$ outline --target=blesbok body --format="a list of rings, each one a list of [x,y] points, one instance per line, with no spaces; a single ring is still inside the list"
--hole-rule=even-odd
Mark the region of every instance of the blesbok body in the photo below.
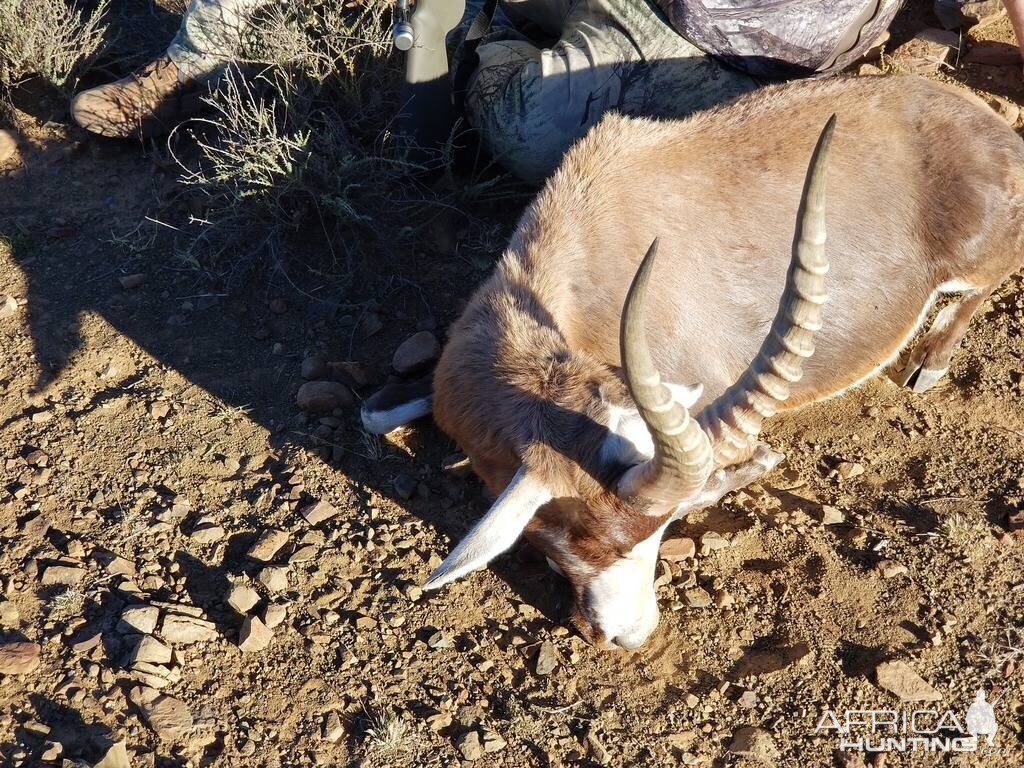
[[[975,310],[1022,261],[1024,228],[1024,143],[999,116],[974,97],[919,78],[860,78],[798,83],[762,90],[727,106],[677,122],[608,117],[575,147],[522,218],[501,261],[453,326],[433,378],[433,412],[437,424],[457,441],[498,500],[432,576],[426,587],[435,588],[487,563],[523,534],[571,581],[577,601],[577,624],[586,636],[632,648],[642,643],[658,623],[653,577],[661,535],[670,521],[758,478],[782,458],[756,440],[762,418],[842,393],[892,364],[915,335],[939,293],[958,293],[915,345],[900,379],[921,392],[941,377]],[[398,404],[373,398],[363,412],[368,428],[383,431],[429,409],[429,398]],[[814,151],[820,131],[834,113],[838,121],[823,134],[821,152]],[[641,261],[656,237],[661,245],[657,256]]]

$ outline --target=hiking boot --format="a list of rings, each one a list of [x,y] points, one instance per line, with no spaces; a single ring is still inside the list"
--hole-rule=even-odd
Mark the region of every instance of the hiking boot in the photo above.
[[[77,124],[91,132],[102,136],[119,138],[160,135],[168,132],[185,119],[197,113],[202,107],[201,97],[206,91],[205,85],[195,80],[180,81],[178,66],[166,55],[151,62],[136,72],[119,80],[81,92],[73,98],[70,108],[72,117]]]

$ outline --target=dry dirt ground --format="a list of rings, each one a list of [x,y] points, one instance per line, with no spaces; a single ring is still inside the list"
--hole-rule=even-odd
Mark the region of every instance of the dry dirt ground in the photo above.
[[[591,649],[566,626],[569,590],[526,545],[486,569],[428,598],[416,586],[488,504],[476,480],[449,466],[457,448],[427,422],[377,441],[361,434],[356,403],[319,416],[295,408],[303,360],[354,361],[368,374],[355,390],[364,397],[388,377],[392,349],[415,330],[443,329],[498,254],[475,247],[466,230],[442,249],[426,246],[405,260],[363,264],[343,293],[330,273],[293,287],[269,280],[224,297],[161,243],[138,235],[173,194],[176,172],[145,146],[94,139],[67,125],[58,104],[29,99],[14,110],[19,147],[0,181],[0,393],[0,665],[0,766],[92,765],[122,742],[133,766],[457,765],[552,766],[698,765],[862,766],[860,755],[841,753],[836,732],[816,730],[825,711],[951,709],[960,719],[979,688],[993,701],[999,728],[994,748],[962,755],[892,753],[868,759],[868,765],[1024,766],[1024,531],[1024,442],[1024,281],[1016,275],[980,311],[944,386],[918,397],[883,379],[773,425],[768,437],[790,460],[760,484],[672,528],[670,558],[659,567],[660,628],[644,648],[628,655]],[[1020,67],[965,64],[966,40],[949,77],[1013,100],[1023,97]],[[897,27],[894,44],[935,19],[915,3]],[[506,230],[521,202],[476,217],[473,226]],[[1009,44],[1013,35],[1004,21],[980,36]],[[939,701],[904,705],[890,689],[901,689]],[[923,679],[897,678],[886,662],[901,662]]]

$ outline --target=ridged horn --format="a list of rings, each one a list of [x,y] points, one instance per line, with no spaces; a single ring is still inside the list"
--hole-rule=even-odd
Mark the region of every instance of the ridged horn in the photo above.
[[[660,508],[664,505],[674,505],[694,494],[702,488],[713,468],[711,444],[708,436],[696,421],[691,418],[685,405],[675,400],[653,362],[647,341],[644,320],[648,284],[660,242],[655,239],[638,269],[626,298],[620,326],[620,342],[623,370],[629,391],[653,439],[654,453],[652,458],[628,470],[619,482],[618,493],[624,498],[641,497],[655,503]]]
[[[795,241],[785,286],[778,310],[767,336],[755,358],[736,382],[700,413],[698,421],[711,437],[716,466],[726,466],[748,459],[764,421],[776,413],[789,396],[791,385],[800,381],[805,360],[813,356],[815,334],[822,326],[822,308],[829,297],[824,286],[829,263],[825,254],[825,200],[826,172],[836,120],[833,113],[820,135],[809,165],[799,208]]]

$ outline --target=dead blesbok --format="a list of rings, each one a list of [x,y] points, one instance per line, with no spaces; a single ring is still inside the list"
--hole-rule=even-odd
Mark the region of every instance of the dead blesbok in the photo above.
[[[585,636],[633,649],[647,638],[659,620],[653,578],[662,533],[671,521],[757,479],[783,458],[757,439],[764,419],[845,392],[894,363],[919,329],[938,294],[958,293],[919,339],[898,379],[920,392],[939,380],[974,313],[994,288],[1021,264],[1024,226],[1024,143],[999,116],[974,97],[919,78],[862,78],[798,83],[762,90],[727,106],[673,122],[609,116],[569,152],[561,168],[524,214],[500,263],[453,326],[433,379],[432,408],[437,424],[457,441],[498,500],[426,582],[432,590],[486,564],[524,534],[571,582],[577,600],[576,623]],[[369,430],[385,431],[432,409],[430,395],[388,401],[386,393],[366,401],[363,420]]]

